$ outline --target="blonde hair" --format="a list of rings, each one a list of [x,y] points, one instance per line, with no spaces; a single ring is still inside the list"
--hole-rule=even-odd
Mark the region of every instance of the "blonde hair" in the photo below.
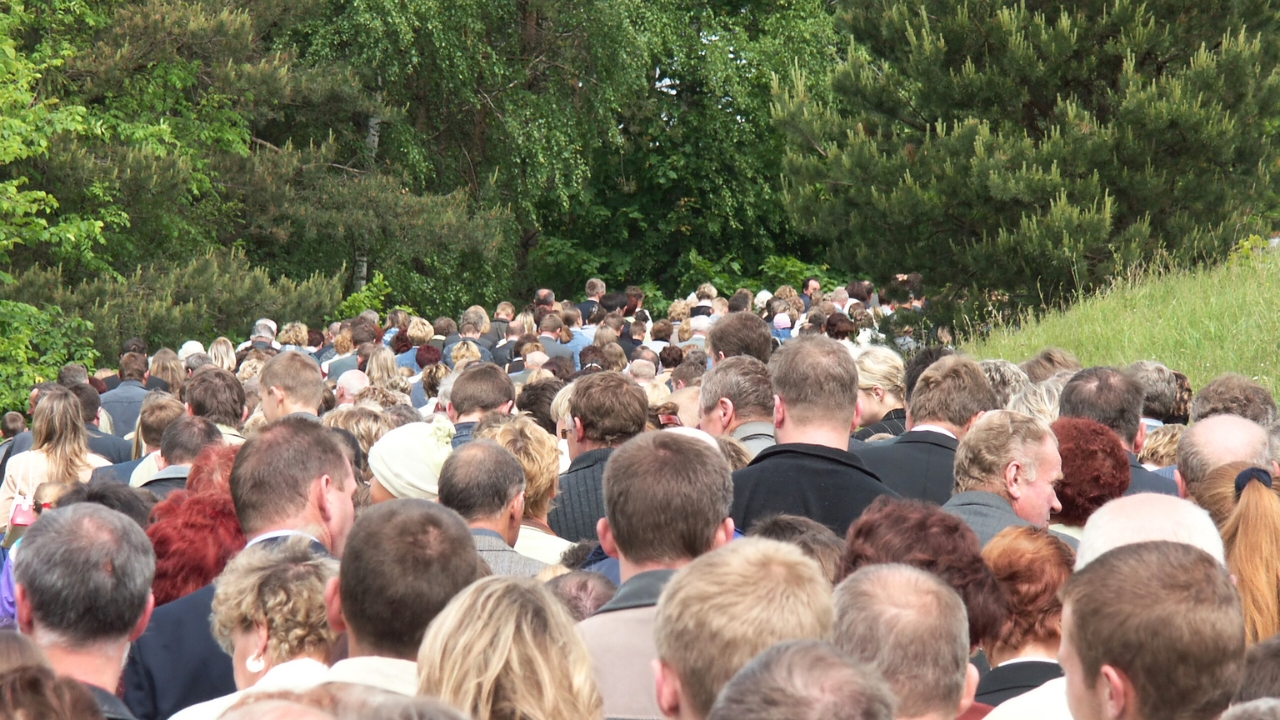
[[[324,590],[328,580],[337,575],[338,565],[334,559],[313,555],[307,538],[295,537],[274,545],[259,544],[248,547],[230,561],[216,581],[216,589],[212,604],[212,630],[214,636],[227,654],[233,654],[232,634],[237,631],[244,632],[258,625],[266,625],[268,632],[266,656],[276,665],[305,656],[327,655],[337,636],[327,623]]]
[[[166,348],[162,348],[156,352],[151,361],[149,372],[151,376],[160,378],[166,382],[170,393],[176,397],[181,397],[181,390],[186,378],[186,372],[184,364],[173,350]]]
[[[474,438],[491,439],[508,450],[517,458],[524,472],[525,482],[525,500],[524,513],[526,517],[542,519],[546,517],[556,490],[560,457],[556,439],[526,414],[515,416],[495,414],[492,418],[486,417],[474,431]]]
[[[373,348],[366,362],[365,372],[372,386],[384,386],[393,378],[400,377],[394,353],[388,348],[379,344]]]
[[[346,430],[356,437],[362,451],[366,457],[373,445],[394,427],[389,417],[380,409],[367,405],[357,404],[341,406],[327,413],[321,421],[324,427]]]
[[[234,345],[225,337],[220,336],[211,343],[207,352],[211,359],[213,364],[229,372],[235,373],[237,366]]]
[[[672,324],[680,323],[690,318],[690,304],[683,300],[675,300],[669,306],[667,312],[667,318]]]
[[[430,341],[434,335],[434,329],[430,322],[420,317],[415,316],[410,319],[406,331],[406,337],[414,347],[418,347]]]
[[[602,347],[602,353],[604,361],[604,370],[609,371],[621,372],[626,369],[628,363],[626,357],[625,352],[617,342],[607,344]]]
[[[567,384],[559,390],[553,399],[550,408],[550,418],[556,423],[570,415],[570,402],[575,388],[576,380]]]
[[[1028,479],[1033,480],[1036,468],[1035,455],[1039,445],[1047,438],[1051,439],[1056,447],[1057,441],[1049,425],[1040,419],[1007,410],[998,410],[987,413],[974,423],[957,447],[954,470],[956,492],[987,490],[1005,497],[1007,491],[1004,484],[1004,469],[1013,461],[1021,461],[1028,472]]]
[[[1148,432],[1142,451],[1139,456],[1140,462],[1152,464],[1162,467],[1176,465],[1177,445],[1182,435],[1187,429],[1185,425],[1179,424],[1166,424]]]
[[[240,367],[236,375],[237,379],[243,383],[252,379],[258,378],[265,366],[265,362],[259,358],[247,358]]]
[[[1006,406],[1007,410],[1038,418],[1044,422],[1051,423],[1057,420],[1059,416],[1059,401],[1062,385],[1052,380],[1048,380],[1030,385],[1017,393],[1010,398]]]
[[[353,351],[354,347],[353,341],[348,329],[344,329],[337,334],[333,340],[333,349],[336,355],[345,355]]]
[[[278,334],[276,340],[282,345],[306,346],[308,341],[308,329],[306,325],[299,322],[290,322],[283,327]]]
[[[62,389],[42,391],[35,409],[32,436],[32,449],[41,452],[46,456],[48,468],[44,481],[79,484],[81,474],[88,465],[87,433],[79,400],[73,393]]]
[[[692,322],[687,319],[680,323],[676,331],[676,338],[677,344],[686,342],[693,336]]]
[[[697,558],[673,577],[660,596],[654,622],[654,634],[659,659],[671,668],[679,678],[695,714],[705,717],[721,688],[754,656],[777,643],[798,639],[824,639],[832,629],[835,614],[831,585],[821,566],[794,545],[761,538],[745,538]]]
[[[596,331],[592,344],[602,348],[610,344],[617,342],[619,337],[617,331],[610,327],[602,325]]]
[[[419,694],[440,698],[476,720],[600,720],[603,716],[603,704],[595,683],[590,657],[570,614],[563,604],[533,578],[487,577],[472,584],[456,596],[429,626],[418,656]]]
[[[469,363],[481,360],[481,355],[477,346],[472,342],[458,342],[453,347],[450,353],[455,369],[458,369],[460,365],[464,368]]]
[[[855,357],[858,370],[859,389],[866,391],[877,387],[900,401],[905,397],[905,365],[903,359],[897,352],[882,346],[869,346],[858,351]]]

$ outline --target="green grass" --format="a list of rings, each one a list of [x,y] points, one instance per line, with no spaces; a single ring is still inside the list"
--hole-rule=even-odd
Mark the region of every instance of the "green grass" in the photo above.
[[[1280,256],[1270,252],[1261,257],[1228,263],[1212,269],[1161,272],[1117,282],[1111,289],[1084,299],[1065,311],[1050,313],[1038,320],[1025,320],[1020,327],[999,327],[986,338],[965,345],[964,350],[978,359],[1003,358],[1018,363],[1047,346],[1056,346],[1074,353],[1086,367],[1097,365],[1123,365],[1142,359],[1156,360],[1187,375],[1195,389],[1222,372],[1237,372],[1251,377],[1275,393],[1280,389],[1280,373],[1277,369],[1276,351],[1280,333]]]

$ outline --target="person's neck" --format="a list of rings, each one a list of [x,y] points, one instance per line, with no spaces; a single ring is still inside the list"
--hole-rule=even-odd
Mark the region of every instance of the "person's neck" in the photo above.
[[[412,657],[402,657],[371,647],[369,647],[362,643],[353,628],[347,627],[348,650],[347,657],[349,659],[364,657],[378,657],[416,662],[416,656]]]
[[[750,423],[762,422],[767,423],[771,423],[771,419],[767,417],[742,417],[735,414],[734,418],[727,427],[726,433],[731,433],[743,425]]]
[[[941,428],[955,435],[957,439],[962,438],[966,432],[965,428],[950,423],[942,420],[930,419],[925,419],[917,421],[913,420],[910,427],[913,429],[920,426],[931,426]]]
[[[690,563],[691,559],[684,559],[676,561],[656,561],[635,563],[620,555],[617,559],[619,563],[619,574],[620,580],[623,584],[640,573],[658,570],[679,570]]]
[[[86,648],[74,649],[58,644],[41,642],[41,638],[38,633],[35,640],[41,648],[54,672],[113,693],[116,689],[123,671],[123,664],[129,645],[126,640],[98,643]]]
[[[305,405],[292,400],[286,399],[281,403],[280,410],[280,417],[282,418],[290,415],[297,414],[316,415],[316,408]]]
[[[474,340],[478,340],[480,337],[480,333],[475,333],[473,334],[460,334],[460,339]]]
[[[1029,641],[1021,647],[1016,648],[1000,645],[987,649],[987,656],[992,669],[1010,660],[1021,659],[1034,659],[1057,663],[1058,642],[1042,641]]]
[[[296,517],[275,522],[268,525],[256,528],[251,532],[245,532],[248,543],[260,537],[273,533],[288,532],[304,534],[313,538],[332,553],[332,540],[323,522],[304,516],[296,516]]]
[[[575,459],[580,456],[590,451],[612,447],[604,443],[586,439],[583,439],[576,442],[575,452],[571,455],[571,459]]]
[[[478,422],[484,415],[486,411],[478,411],[464,415],[460,415],[454,423],[455,425],[465,423]]]
[[[505,515],[501,518],[488,518],[471,521],[468,526],[473,530],[486,530],[496,533],[501,536],[507,545],[513,547],[516,541]],[[515,534],[518,538],[518,525]]]
[[[957,716],[954,712],[947,713],[945,712],[935,712],[922,715],[909,717],[905,716],[897,716],[894,720],[955,720]]]
[[[775,427],[775,436],[778,444],[802,443],[822,446],[847,451],[849,444],[849,428],[836,425],[819,425],[815,424],[803,425],[784,422],[783,426]]]

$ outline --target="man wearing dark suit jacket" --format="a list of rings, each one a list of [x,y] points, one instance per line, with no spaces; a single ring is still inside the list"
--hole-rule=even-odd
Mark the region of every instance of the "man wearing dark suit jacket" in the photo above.
[[[286,417],[267,426],[242,446],[231,472],[230,488],[236,512],[249,545],[300,535],[311,538],[315,550],[340,558],[354,518],[352,498],[356,485],[351,466],[335,433],[301,417]],[[132,644],[124,676],[125,702],[139,720],[164,720],[183,708],[236,691],[231,660],[212,637],[209,622],[214,589],[211,585],[156,609],[148,629]]]
[[[971,426],[984,412],[999,409],[997,397],[978,365],[972,360],[953,354],[937,361],[920,376],[915,386],[908,414],[908,432],[890,441],[870,444],[854,451],[885,485],[904,497],[930,501],[942,506],[950,499],[954,488],[953,468],[957,444]]]
[[[824,524],[843,538],[847,527],[880,495],[897,496],[856,456],[848,452],[849,435],[860,419],[857,407],[857,367],[851,355],[837,342],[823,336],[804,336],[788,342],[772,355],[769,366],[774,397],[773,421],[777,444],[760,452],[748,466],[734,473],[734,499],[732,516],[737,526],[746,531],[759,518],[782,513],[800,515]]]
[[[103,432],[98,427],[98,416],[101,402],[97,391],[89,384],[80,384],[69,388],[79,401],[86,432],[86,444],[90,452],[104,457],[114,463],[126,462],[132,458],[132,444],[120,438]]]
[[[1114,368],[1106,367],[1094,367],[1078,372],[1064,387],[1059,399],[1060,414],[1065,417],[1078,417],[1093,420],[1106,426],[1117,435],[1129,456],[1131,480],[1126,494],[1153,493],[1179,495],[1176,481],[1146,470],[1137,460],[1137,453],[1141,453],[1146,435],[1146,426],[1141,422],[1144,394],[1142,387],[1134,378]]]

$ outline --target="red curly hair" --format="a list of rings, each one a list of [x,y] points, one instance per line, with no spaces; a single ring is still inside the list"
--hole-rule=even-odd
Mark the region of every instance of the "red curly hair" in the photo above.
[[[1063,478],[1056,489],[1062,510],[1053,517],[1054,521],[1065,525],[1082,527],[1093,513],[1106,502],[1121,497],[1128,489],[1131,476],[1128,455],[1115,433],[1101,423],[1084,418],[1064,417],[1055,421],[1051,427],[1058,441],[1062,465]]]
[[[197,456],[193,462],[189,473],[186,488],[189,492],[198,493],[215,490],[229,493],[229,479],[232,466],[241,446],[218,443],[205,447]]]
[[[1062,604],[1057,594],[1071,575],[1076,555],[1069,546],[1046,529],[1030,527],[1010,527],[997,534],[982,550],[982,557],[1004,589],[1009,600],[1010,614],[996,640],[997,644],[1015,650],[1032,641],[1055,643],[1060,640]]]
[[[983,560],[977,536],[963,521],[930,503],[881,496],[868,507],[849,529],[839,575],[841,580],[864,566],[885,563],[902,563],[933,573],[956,590],[964,602],[968,616],[971,648],[998,637],[1009,611],[1005,592]]]

